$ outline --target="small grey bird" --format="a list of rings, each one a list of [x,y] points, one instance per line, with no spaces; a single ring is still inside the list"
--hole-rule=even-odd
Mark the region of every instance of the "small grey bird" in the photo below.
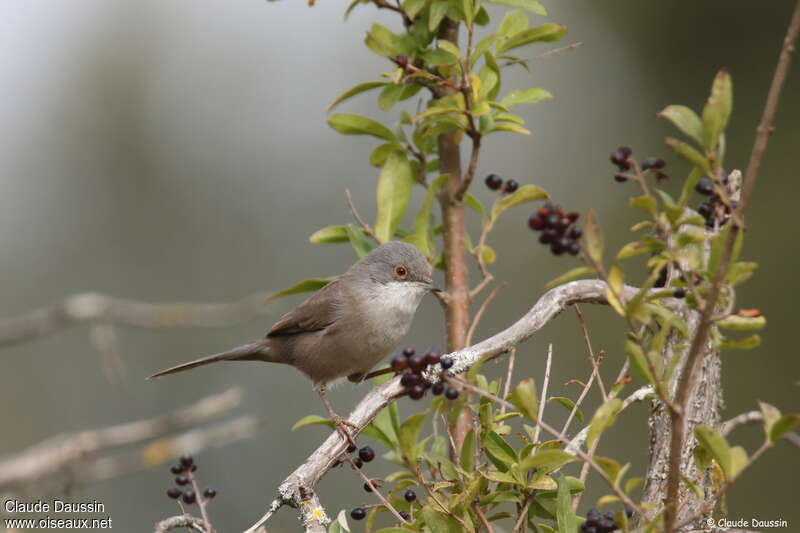
[[[334,413],[325,393],[326,384],[346,376],[352,381],[359,381],[383,358],[395,348],[406,333],[423,296],[430,291],[440,291],[433,283],[431,265],[414,245],[392,240],[376,248],[293,310],[283,315],[262,340],[167,369],[152,375],[149,379],[190,369],[219,361],[263,361],[292,365],[311,379],[330,416],[349,441],[349,433],[341,426],[350,424]]]

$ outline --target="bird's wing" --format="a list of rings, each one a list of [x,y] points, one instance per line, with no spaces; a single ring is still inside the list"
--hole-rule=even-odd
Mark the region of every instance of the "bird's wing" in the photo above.
[[[342,295],[341,283],[336,278],[326,285],[293,310],[282,316],[272,327],[265,336],[270,337],[299,334],[322,330],[334,324],[338,315],[338,310]]]

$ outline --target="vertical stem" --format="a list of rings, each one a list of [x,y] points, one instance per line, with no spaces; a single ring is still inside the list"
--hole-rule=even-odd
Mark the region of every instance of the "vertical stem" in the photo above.
[[[448,344],[448,352],[465,347],[470,318],[469,273],[467,259],[465,212],[464,202],[458,199],[458,191],[462,183],[460,148],[461,132],[449,132],[438,136],[438,149],[440,172],[450,174],[450,178],[442,187],[439,194],[444,230],[445,287],[449,298],[445,309]],[[459,448],[471,426],[471,411],[463,408],[452,428],[455,442]],[[440,25],[439,38],[457,44],[459,27],[459,23],[446,18]],[[437,96],[443,96],[456,92],[455,88],[443,86]]]

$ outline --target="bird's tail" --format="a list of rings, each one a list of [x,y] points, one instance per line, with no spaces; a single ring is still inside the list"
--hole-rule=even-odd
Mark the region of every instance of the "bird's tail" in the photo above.
[[[150,379],[187,370],[219,361],[254,360],[266,359],[264,356],[269,349],[264,342],[256,342],[237,347],[227,351],[208,356],[163,370],[152,375],[146,379]]]

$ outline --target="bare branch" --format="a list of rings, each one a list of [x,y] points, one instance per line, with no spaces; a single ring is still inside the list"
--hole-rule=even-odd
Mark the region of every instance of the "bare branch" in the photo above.
[[[584,45],[584,42],[577,42],[566,46],[553,49],[547,51],[529,58],[521,58],[507,61],[500,66],[505,67],[515,64],[523,64],[554,55],[563,52],[573,50]]]
[[[380,244],[381,242],[369,224],[361,218],[356,209],[353,202],[351,193],[349,189],[345,189],[345,194],[348,206],[354,219],[364,231],[368,235],[373,239]]]
[[[170,530],[185,527],[204,533],[203,523],[202,519],[186,514],[182,515],[174,516],[163,520],[155,524],[154,533],[165,533]]]

